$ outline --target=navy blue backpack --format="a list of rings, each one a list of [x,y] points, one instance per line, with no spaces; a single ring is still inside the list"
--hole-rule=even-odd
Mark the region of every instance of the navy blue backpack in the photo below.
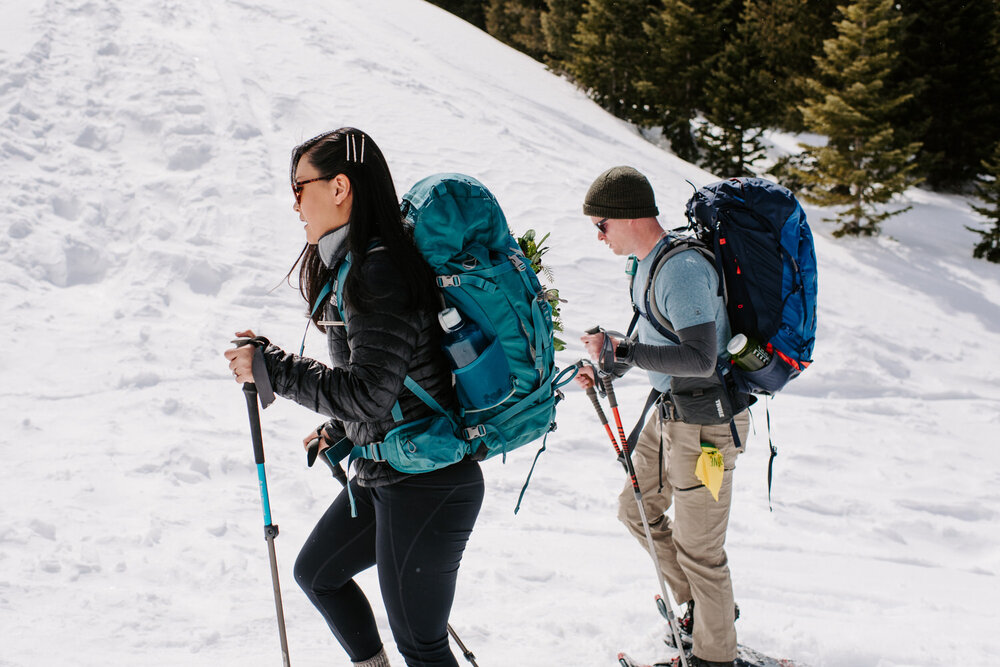
[[[686,212],[690,228],[711,249],[726,292],[726,303],[732,334],[742,333],[765,344],[773,359],[765,368],[750,372],[731,365],[730,371],[737,388],[745,393],[775,394],[811,364],[816,331],[817,267],[813,239],[804,212],[792,193],[781,185],[761,178],[732,178],[702,187],[687,201]]]

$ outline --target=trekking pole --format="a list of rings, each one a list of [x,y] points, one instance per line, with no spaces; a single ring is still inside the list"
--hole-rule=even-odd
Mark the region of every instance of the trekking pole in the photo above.
[[[447,627],[448,632],[462,650],[463,655],[474,667],[478,667],[474,653],[466,647],[450,624],[448,622]],[[342,487],[346,487],[348,483],[345,471],[339,464],[333,464],[327,457],[323,456],[324,460],[330,468],[335,479],[340,483]],[[313,449],[317,449],[320,442],[319,436],[309,442],[310,456],[316,456],[311,453]]]
[[[621,420],[611,374],[598,371],[615,418],[621,442],[620,446],[615,439],[605,414],[598,400],[595,386],[588,387],[586,391],[594,407],[612,442],[614,449],[624,464],[632,486],[635,499],[647,542],[647,550],[652,559],[661,591],[661,598],[666,604],[658,604],[658,608],[667,621],[680,655],[682,667],[689,667],[680,638],[677,620],[667,593],[665,581],[659,566],[654,543],[642,500],[642,493],[638,483]],[[581,359],[580,364],[589,363]]]
[[[447,627],[448,631],[461,649],[465,658],[475,667],[478,667],[475,659],[475,655],[466,647],[450,624],[448,624]]]
[[[244,383],[243,388],[247,403],[255,460],[257,466],[264,521],[265,538],[268,545],[269,559],[282,655],[283,667],[290,667],[290,663],[280,590],[274,541],[279,532],[277,525],[272,524],[269,503],[265,470],[260,419],[257,400],[257,389],[255,383]]]
[[[612,431],[606,415],[600,404],[595,386],[593,385],[586,389],[586,394],[591,401],[600,420],[605,429],[607,434],[616,453],[621,459],[622,453],[617,441]],[[589,365],[593,368],[593,364],[584,360],[580,360],[577,364],[578,366]],[[595,368],[595,381],[597,376],[597,372]]]
[[[651,532],[642,501],[642,493],[639,487],[619,412],[611,374],[605,374],[602,379],[608,398],[609,404],[614,415],[621,443],[621,450],[624,455],[626,468],[631,480],[635,498],[644,529],[649,552],[653,561],[661,591],[661,599],[665,604],[658,605],[661,611],[665,616],[678,649],[683,667],[688,667],[687,661],[679,634],[679,629],[672,603],[668,595],[664,578],[660,569]]]

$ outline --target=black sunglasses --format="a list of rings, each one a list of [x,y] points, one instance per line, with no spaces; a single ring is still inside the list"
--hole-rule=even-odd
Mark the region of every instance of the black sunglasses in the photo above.
[[[597,222],[593,223],[600,233],[606,234],[608,218],[606,217]]]
[[[295,181],[292,183],[292,187],[295,198],[297,204],[301,204],[301,198],[303,189],[305,185],[314,182],[324,180],[329,180],[334,177],[318,177],[316,178],[299,181]]]

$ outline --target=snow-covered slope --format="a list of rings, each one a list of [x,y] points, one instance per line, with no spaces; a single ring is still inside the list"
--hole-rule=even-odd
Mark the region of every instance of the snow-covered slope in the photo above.
[[[496,192],[515,231],[552,232],[549,263],[564,297],[569,349],[559,357],[564,366],[582,355],[577,333],[596,323],[623,328],[629,315],[621,262],[598,243],[579,206],[591,179],[610,165],[631,164],[650,175],[666,226],[679,225],[690,185],[714,178],[652,145],[539,65],[431,5],[416,0],[172,1],[2,0],[0,38],[0,310],[7,341],[0,365],[0,625],[4,639],[0,665],[271,665],[280,660],[257,488],[243,398],[220,356],[233,332],[249,326],[289,349],[297,347],[305,324],[304,304],[283,279],[304,241],[286,180],[290,147],[321,131],[352,124],[372,133],[388,157],[400,192],[426,173],[463,170]],[[778,446],[773,514],[766,508],[766,413],[755,407],[757,432],[740,464],[728,547],[740,609],[741,641],[812,665],[987,665],[996,659],[1000,497],[1000,268],[970,259],[972,217],[964,199],[913,191],[911,211],[890,221],[881,240],[834,240],[811,208],[821,273],[820,330],[814,366],[769,406],[773,438]],[[487,501],[463,565],[452,623],[484,666],[609,665],[620,648],[650,658],[660,651],[651,562],[615,520],[616,496],[624,478],[586,399],[571,388],[517,518],[511,513],[533,451],[486,465]],[[306,470],[299,440],[319,419],[281,400],[262,415],[292,662],[298,665],[348,664],[323,623],[291,580],[295,552],[338,487],[320,470]],[[637,373],[619,382],[624,418],[635,419],[646,387]],[[361,581],[378,608],[377,581],[366,573]],[[324,345],[314,331],[306,348],[322,359]]]

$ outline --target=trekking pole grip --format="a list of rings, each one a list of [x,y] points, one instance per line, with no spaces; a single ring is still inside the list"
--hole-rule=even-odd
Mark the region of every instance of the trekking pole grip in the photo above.
[[[262,441],[262,436],[259,412],[257,405],[257,393],[256,384],[247,382],[243,386],[243,390],[247,403],[250,426],[254,453],[255,463],[259,465],[265,463]]]
[[[591,386],[586,389],[587,396],[591,401],[598,415],[602,425],[608,425],[608,420],[600,404],[595,387]]]
[[[602,379],[603,384],[608,397],[610,407],[614,409],[618,407],[617,400],[614,389],[612,377],[609,375],[605,375]]]

